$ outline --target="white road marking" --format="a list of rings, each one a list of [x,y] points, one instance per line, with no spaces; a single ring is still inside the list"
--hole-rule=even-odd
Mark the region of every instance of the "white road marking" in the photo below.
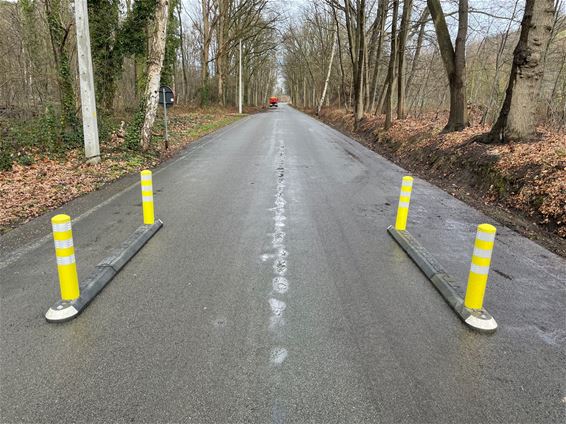
[[[286,349],[281,347],[277,347],[273,349],[272,350],[270,356],[270,363],[273,365],[278,366],[282,364],[286,359],[288,355],[288,353]]]
[[[270,298],[269,301],[270,306],[273,314],[277,316],[281,316],[285,310],[286,308],[286,303],[277,299],[273,298]]]
[[[289,287],[288,280],[284,277],[279,276],[274,278],[272,282],[273,290],[279,294],[283,294],[287,292]]]

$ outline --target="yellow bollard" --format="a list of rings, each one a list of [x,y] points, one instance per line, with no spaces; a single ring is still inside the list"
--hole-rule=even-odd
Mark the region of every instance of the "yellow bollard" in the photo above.
[[[61,297],[63,301],[69,301],[77,299],[80,295],[79,285],[75,259],[70,215],[60,214],[53,217],[51,221],[52,225],[60,285]]]
[[[483,302],[487,281],[496,232],[496,228],[489,224],[482,224],[478,226],[475,241],[466,293],[464,301],[464,306],[470,309],[479,310],[483,308]]]
[[[142,170],[140,176],[141,174],[141,191],[142,195],[143,215],[143,221],[145,225],[154,225],[154,204],[153,200],[152,177],[152,172],[149,170]]]
[[[402,184],[401,188],[396,220],[395,229],[402,231],[406,230],[410,199],[412,190],[413,182],[413,177],[408,176],[404,176],[402,180]]]

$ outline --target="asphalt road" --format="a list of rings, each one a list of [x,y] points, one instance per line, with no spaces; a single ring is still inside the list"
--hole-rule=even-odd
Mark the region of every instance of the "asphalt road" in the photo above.
[[[58,422],[335,423],[523,423],[564,422],[566,403],[565,345],[566,341],[566,261],[496,223],[498,232],[485,306],[498,321],[499,330],[492,336],[476,334],[463,325],[433,287],[385,231],[393,221],[403,170],[334,130],[286,106],[244,119],[198,142],[154,172],[156,212],[166,225],[76,320],[61,325],[47,324],[42,316],[59,296],[49,219],[58,210],[0,237],[1,339],[1,422]],[[64,206],[72,216],[80,279],[84,279],[99,261],[140,225],[140,197],[135,175]],[[493,221],[425,181],[415,179],[408,229],[462,282],[466,280],[476,224]]]

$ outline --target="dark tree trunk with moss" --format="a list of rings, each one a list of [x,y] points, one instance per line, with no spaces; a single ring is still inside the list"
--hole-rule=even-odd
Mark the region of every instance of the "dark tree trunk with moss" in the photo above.
[[[454,47],[452,43],[442,7],[439,0],[427,0],[429,10],[434,23],[438,43],[441,55],[447,75],[449,83],[450,97],[450,108],[449,119],[443,131],[445,132],[460,131],[469,125],[467,113],[465,80],[466,82],[466,67],[465,48],[468,25],[468,0],[459,0],[458,17],[459,15],[458,30]]]
[[[398,99],[397,106],[397,118],[401,120],[406,118],[405,94],[406,90],[405,79],[405,56],[407,36],[408,36],[409,24],[412,8],[412,0],[405,0],[404,3],[399,35],[398,58],[398,64],[397,95]]]
[[[514,51],[512,68],[504,102],[499,117],[485,141],[490,142],[507,142],[514,139],[520,140],[532,138],[536,131],[537,103],[544,72],[544,61],[543,56],[551,36],[554,14],[554,0],[527,0],[521,30],[519,41]]]
[[[116,80],[121,71],[122,61],[122,55],[118,45],[119,25],[119,14],[120,0],[88,0],[89,23],[90,29],[94,77],[96,96],[96,101],[99,109],[109,112],[112,111],[116,88]]]
[[[64,5],[62,0],[45,0],[45,9],[51,43],[57,70],[57,77],[61,110],[61,134],[63,141],[68,141],[75,143],[80,142],[80,127],[76,112],[76,102],[67,47],[68,40],[72,24],[63,22],[63,17],[65,13]]]
[[[393,3],[392,22],[391,27],[391,44],[387,78],[386,80],[387,88],[385,98],[385,119],[384,128],[387,129],[391,128],[392,124],[393,96],[393,89],[395,78],[395,65],[397,54],[397,24],[399,4],[399,0],[394,0]]]
[[[161,84],[171,86],[174,84],[175,67],[175,63],[177,59],[177,52],[180,46],[179,23],[175,11],[181,0],[169,0],[169,15],[167,27],[167,31],[165,53],[162,70],[161,71]]]

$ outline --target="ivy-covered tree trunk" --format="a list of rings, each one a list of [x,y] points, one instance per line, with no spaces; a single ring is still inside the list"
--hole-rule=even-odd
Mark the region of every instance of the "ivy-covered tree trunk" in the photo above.
[[[209,98],[209,88],[208,86],[209,72],[208,68],[209,64],[209,51],[211,42],[211,38],[209,17],[210,9],[208,0],[202,0],[202,7],[203,21],[202,32],[203,42],[201,58],[201,97],[200,101],[201,105],[207,105]]]
[[[144,121],[141,132],[141,147],[144,152],[149,148],[151,137],[151,132],[157,111],[161,73],[165,53],[167,30],[167,25],[169,18],[169,0],[158,0],[156,6],[153,24],[149,41],[149,48],[147,66],[147,84],[144,96],[145,108],[144,106],[145,114]]]
[[[485,141],[492,142],[527,139],[534,136],[536,129],[536,108],[544,72],[544,63],[543,56],[551,36],[555,4],[554,0],[527,0],[522,25],[519,41],[514,51],[512,68],[504,102],[499,117]]]
[[[18,3],[21,11],[23,20],[22,25],[23,32],[22,36],[25,49],[27,49],[30,62],[32,85],[32,89],[39,98],[40,103],[48,90],[48,80],[45,74],[45,70],[41,63],[41,59],[38,53],[42,47],[42,43],[40,39],[40,35],[37,30],[38,20],[40,12],[37,3],[31,0],[20,0]]]
[[[121,71],[122,61],[122,56],[117,45],[118,43],[120,0],[88,0],[88,5],[94,76],[96,95],[96,100],[98,107],[103,109],[107,112],[112,111],[116,88],[116,79],[119,75]]]
[[[70,31],[71,25],[63,22],[64,11],[64,0],[45,0],[45,9],[54,58],[56,63],[57,71],[57,77],[61,109],[61,126],[62,136],[64,140],[78,141],[79,122],[76,115],[76,101],[73,84],[73,79],[71,73],[69,58],[67,51],[67,43]]]
[[[180,0],[169,0],[169,17],[168,19],[166,41],[165,52],[161,74],[161,84],[173,86],[175,79],[175,67],[177,60],[177,54],[180,44],[180,33],[179,35],[180,22],[175,14],[175,10],[180,3]]]

